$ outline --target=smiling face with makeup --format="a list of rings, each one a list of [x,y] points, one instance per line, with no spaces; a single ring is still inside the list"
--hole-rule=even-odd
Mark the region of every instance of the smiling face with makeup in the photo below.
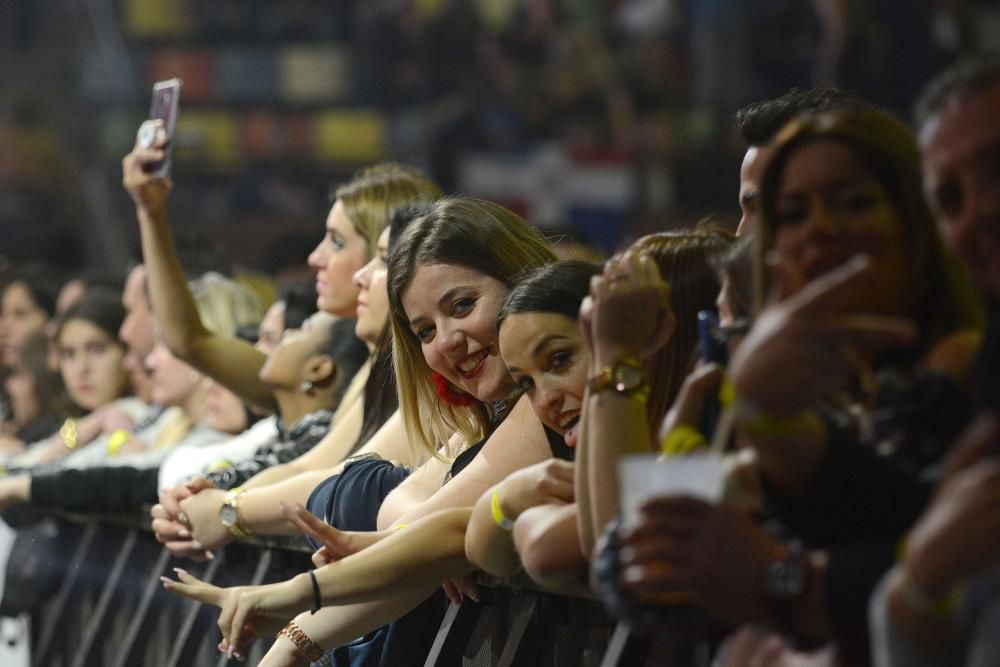
[[[586,382],[588,355],[582,343],[578,321],[557,313],[539,312],[525,312],[508,315],[500,327],[499,345],[502,356],[514,381],[527,395],[536,414],[543,423],[563,436],[568,446],[576,446],[578,425]]]
[[[418,267],[410,284],[402,295],[402,304],[409,322],[409,329],[418,340],[425,360],[430,369],[439,373],[454,385],[483,402],[506,398],[514,386],[497,348],[496,318],[509,289],[502,282],[470,268],[447,264],[430,264]]]

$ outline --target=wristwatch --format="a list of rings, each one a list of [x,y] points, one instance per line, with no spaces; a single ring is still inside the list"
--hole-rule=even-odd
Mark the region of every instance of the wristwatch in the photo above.
[[[623,360],[611,366],[604,367],[593,377],[588,382],[588,387],[592,395],[606,390],[612,390],[625,396],[635,396],[644,400],[649,397],[650,389],[645,377],[645,371],[640,363],[632,360]]]
[[[806,587],[808,576],[806,560],[799,545],[793,542],[788,544],[780,543],[775,547],[767,564],[765,578],[765,593],[770,601],[786,602],[802,595]]]
[[[793,604],[805,595],[813,575],[811,561],[798,541],[778,542],[773,549],[766,564],[764,584],[764,592],[767,599],[771,624],[773,629],[784,637],[792,647],[803,650],[813,650],[819,647],[823,642],[804,635],[797,626]]]
[[[227,492],[222,506],[219,512],[221,522],[235,537],[244,538],[252,536],[252,533],[243,527],[240,522],[239,507],[240,499],[245,490],[241,487],[236,487]]]

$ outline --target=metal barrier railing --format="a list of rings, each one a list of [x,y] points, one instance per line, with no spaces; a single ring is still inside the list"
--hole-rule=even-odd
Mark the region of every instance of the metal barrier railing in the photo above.
[[[257,584],[283,579],[310,567],[308,543],[284,539],[230,544],[205,564],[177,561],[153,538],[145,521],[75,516],[68,519],[84,525],[58,592],[33,619],[32,665],[73,667],[227,665],[229,660],[218,652],[217,610],[169,594],[162,589],[158,578],[180,564],[201,579],[222,585]],[[579,594],[558,594],[541,590],[527,579],[502,579],[480,576],[480,603],[451,604],[446,611],[430,650],[422,662],[426,667],[459,665],[471,667],[520,665],[607,667],[645,664],[649,643],[608,619],[602,607],[581,587]],[[249,664],[256,664],[270,646],[269,639],[255,642],[248,656]]]

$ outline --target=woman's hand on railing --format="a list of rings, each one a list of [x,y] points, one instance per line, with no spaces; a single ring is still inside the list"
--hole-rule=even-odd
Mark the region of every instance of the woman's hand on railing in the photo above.
[[[473,575],[463,575],[463,576],[447,581],[442,584],[442,588],[450,601],[456,604],[461,604],[464,597],[467,597],[475,602],[479,602],[480,599],[478,586],[475,581]]]
[[[218,626],[223,636],[223,643],[219,645],[228,655],[245,654],[245,647],[258,636],[273,636],[285,626],[287,622],[299,613],[310,609],[313,593],[309,576],[304,574],[283,582],[259,586],[244,586],[223,588],[202,581],[180,568],[175,568],[179,581],[161,577],[164,588],[168,591],[221,609]]]
[[[182,510],[181,505],[182,501],[204,490],[214,488],[208,480],[202,477],[197,477],[186,483],[177,485],[161,492],[159,498],[160,502],[151,509],[152,528],[158,541],[162,543],[177,557],[187,557],[196,560],[204,560],[212,557],[212,553],[194,540],[188,517]]]
[[[180,503],[181,512],[179,519],[186,522],[190,529],[191,537],[198,544],[194,547],[206,550],[215,550],[232,541],[233,537],[228,528],[222,524],[220,517],[220,511],[225,501],[226,491],[219,489],[211,488],[203,490],[184,499]]]

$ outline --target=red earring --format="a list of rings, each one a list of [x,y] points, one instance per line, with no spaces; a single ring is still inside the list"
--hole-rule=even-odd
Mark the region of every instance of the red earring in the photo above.
[[[445,404],[462,407],[471,405],[474,400],[472,396],[453,387],[449,381],[441,374],[432,370],[432,378],[435,383],[438,395]]]

